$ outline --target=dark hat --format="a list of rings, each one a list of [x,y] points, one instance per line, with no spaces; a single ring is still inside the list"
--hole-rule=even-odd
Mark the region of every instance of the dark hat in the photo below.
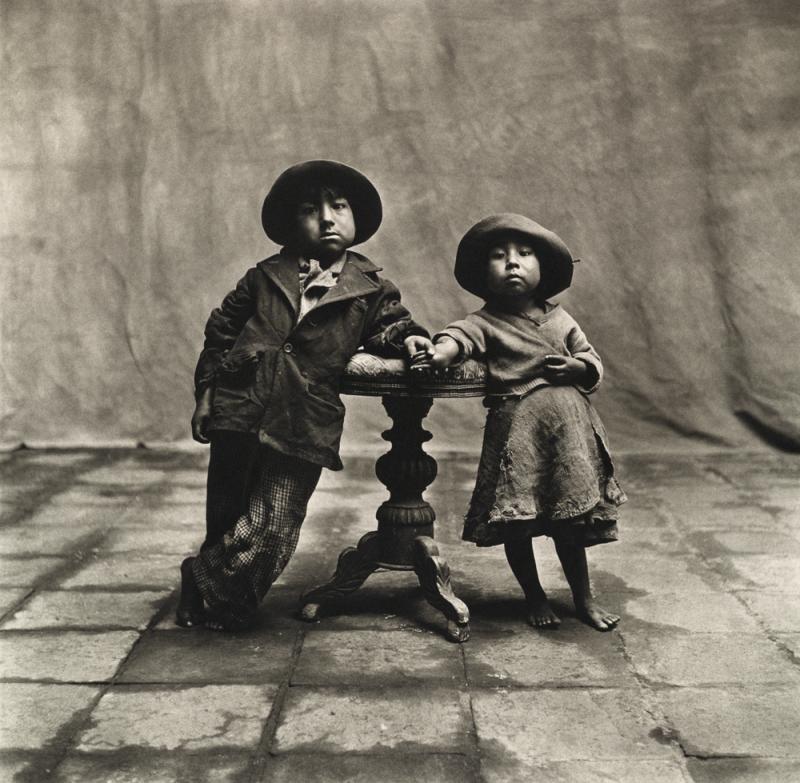
[[[555,234],[529,218],[513,213],[505,213],[486,217],[470,228],[459,243],[455,265],[455,276],[459,284],[468,291],[484,299],[490,298],[486,283],[487,269],[487,254],[491,243],[499,234],[514,233],[530,238],[541,267],[542,278],[537,291],[543,298],[548,298],[568,288],[572,280],[574,260],[565,243]]]
[[[320,160],[311,160],[294,165],[282,173],[276,180],[265,198],[262,209],[262,225],[267,236],[277,244],[286,245],[293,237],[297,202],[304,189],[311,185],[321,184],[340,187],[347,198],[353,211],[356,231],[354,245],[366,241],[377,231],[382,219],[382,206],[379,194],[368,178],[355,169],[336,161]]]

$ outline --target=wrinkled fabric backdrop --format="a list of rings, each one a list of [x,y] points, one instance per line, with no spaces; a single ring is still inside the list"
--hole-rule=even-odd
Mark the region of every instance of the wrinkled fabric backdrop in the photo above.
[[[800,6],[793,0],[561,0],[263,0],[150,0],[2,0],[2,411],[2,444],[171,442],[187,438],[193,403],[191,381],[206,316],[250,265],[275,251],[260,229],[260,203],[275,175],[297,160],[320,157],[342,160],[368,173],[384,196],[385,220],[378,234],[362,248],[398,283],[416,318],[433,329],[481,305],[453,282],[452,263],[458,239],[473,222],[493,211],[520,211],[558,232],[581,259],[572,289],[561,298],[603,356],[608,377],[595,401],[618,449],[800,446],[800,273],[798,267],[800,152]],[[484,413],[479,400],[438,401],[426,423],[439,446],[478,449]],[[350,397],[345,444],[377,444],[387,421],[378,401]]]

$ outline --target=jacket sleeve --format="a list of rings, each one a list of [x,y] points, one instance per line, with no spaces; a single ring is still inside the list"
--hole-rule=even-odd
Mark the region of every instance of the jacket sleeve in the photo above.
[[[589,394],[595,391],[599,386],[602,380],[604,372],[602,362],[598,354],[592,346],[575,320],[571,319],[572,324],[567,334],[566,344],[568,350],[572,357],[582,361],[588,366],[589,376],[585,386],[579,387],[584,393]]]
[[[254,267],[238,282],[235,289],[227,294],[220,306],[212,311],[206,324],[204,346],[197,363],[194,379],[195,387],[195,397],[199,398],[206,389],[213,384],[215,374],[227,350],[231,348],[254,311],[253,278],[258,270]]]
[[[387,357],[399,357],[404,355],[403,339],[412,335],[429,336],[428,331],[413,320],[409,311],[402,305],[400,291],[390,280],[380,279],[381,289],[370,304],[362,340],[363,349],[369,353]]]

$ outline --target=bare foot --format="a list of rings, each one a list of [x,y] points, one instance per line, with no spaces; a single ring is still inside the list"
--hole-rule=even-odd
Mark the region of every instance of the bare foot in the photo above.
[[[592,601],[587,601],[581,606],[576,607],[578,617],[595,629],[602,631],[607,631],[611,630],[619,623],[621,618],[617,615],[604,609],[596,604]]]
[[[546,598],[540,600],[528,602],[528,620],[529,624],[537,628],[553,630],[560,626],[561,621],[555,613]]]
[[[205,616],[204,625],[207,629],[223,632],[236,632],[247,631],[252,627],[252,623],[235,618],[223,612],[207,611]]]
[[[176,624],[183,627],[191,627],[202,625],[204,621],[204,604],[202,596],[197,586],[192,570],[192,565],[194,558],[185,558],[181,565],[181,593],[175,620]]]

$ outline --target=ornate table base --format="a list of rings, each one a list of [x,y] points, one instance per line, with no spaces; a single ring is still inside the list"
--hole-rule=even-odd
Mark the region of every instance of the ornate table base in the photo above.
[[[393,423],[392,428],[381,435],[391,443],[391,450],[376,461],[376,473],[391,495],[377,510],[378,529],[363,536],[355,547],[349,547],[340,554],[335,573],[328,582],[303,594],[301,616],[306,621],[316,621],[327,600],[356,591],[372,573],[381,570],[413,570],[420,581],[426,600],[447,618],[447,638],[461,643],[469,638],[469,612],[465,603],[455,596],[451,585],[449,568],[432,537],[435,514],[433,508],[422,497],[423,490],[436,478],[437,468],[435,459],[423,451],[422,444],[432,436],[422,428],[422,421],[433,405],[430,397],[396,397],[386,395],[381,400]]]

